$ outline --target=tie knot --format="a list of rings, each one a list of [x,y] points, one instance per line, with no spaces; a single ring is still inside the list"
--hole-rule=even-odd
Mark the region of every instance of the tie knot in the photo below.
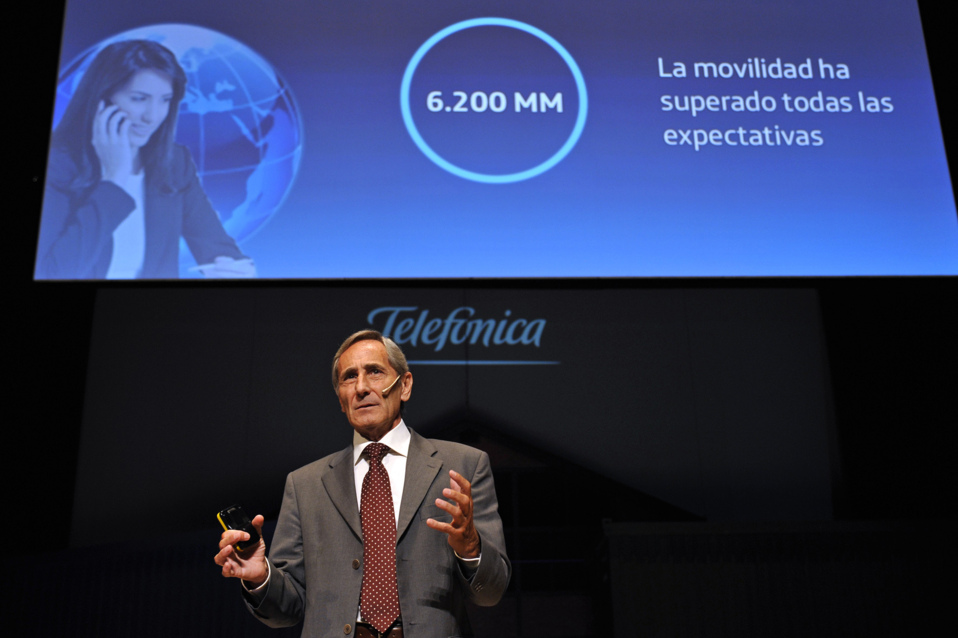
[[[389,452],[390,448],[382,443],[374,442],[368,445],[365,449],[365,453],[370,463],[381,462],[382,458]]]

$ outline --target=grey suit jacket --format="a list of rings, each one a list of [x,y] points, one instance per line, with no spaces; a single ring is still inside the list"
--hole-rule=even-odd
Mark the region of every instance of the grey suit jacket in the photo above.
[[[504,593],[511,575],[488,456],[485,452],[456,443],[425,439],[412,430],[397,532],[397,573],[404,635],[408,638],[442,638],[471,635],[465,608],[466,600],[485,606],[495,605]],[[270,627],[290,626],[304,620],[302,636],[340,638],[354,634],[362,576],[362,532],[354,481],[352,446],[292,472],[287,479],[283,503],[270,551],[271,577],[264,597],[257,606],[247,594],[247,604],[254,615]],[[468,581],[462,574],[445,534],[427,527],[426,518],[449,521],[450,516],[434,504],[449,484],[448,470],[455,469],[472,483],[475,524],[481,539],[481,560],[476,574]]]

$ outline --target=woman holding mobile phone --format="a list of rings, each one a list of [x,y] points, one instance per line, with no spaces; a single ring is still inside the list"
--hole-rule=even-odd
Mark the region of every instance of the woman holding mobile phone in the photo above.
[[[229,236],[202,189],[188,149],[173,142],[179,105],[185,93],[186,76],[172,52],[154,41],[130,40],[111,44],[101,50],[85,72],[58,126],[53,133],[47,175],[36,268],[36,278],[73,279],[177,278],[179,239],[183,237],[206,277],[255,277],[253,261],[244,255]]]

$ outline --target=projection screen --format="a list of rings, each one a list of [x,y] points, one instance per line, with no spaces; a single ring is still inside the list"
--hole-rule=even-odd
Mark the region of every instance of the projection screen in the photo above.
[[[129,0],[69,1],[66,8],[50,155],[35,272],[37,279],[182,278],[235,275],[274,278],[637,277],[951,275],[958,273],[958,224],[917,5],[913,0],[768,2],[680,0],[516,1],[250,1],[175,0],[147,5]],[[178,97],[173,72],[123,59],[114,44],[133,40],[156,42],[175,57],[185,80]]]

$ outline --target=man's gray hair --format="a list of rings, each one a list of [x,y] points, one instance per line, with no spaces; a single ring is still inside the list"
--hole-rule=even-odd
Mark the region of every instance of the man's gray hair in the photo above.
[[[359,341],[372,340],[382,343],[386,349],[388,361],[391,366],[397,373],[401,377],[410,370],[405,356],[400,348],[391,338],[384,337],[379,331],[369,329],[356,332],[346,338],[335,353],[332,364],[332,379],[334,391],[338,392],[339,380],[338,364],[341,356],[346,350]]]

